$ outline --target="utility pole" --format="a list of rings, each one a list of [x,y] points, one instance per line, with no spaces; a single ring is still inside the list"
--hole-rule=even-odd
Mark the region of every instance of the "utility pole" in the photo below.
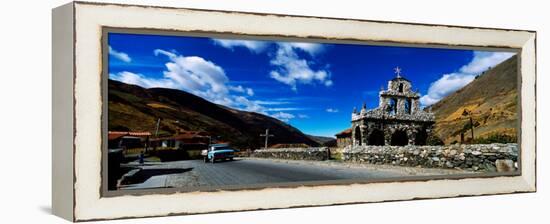
[[[160,120],[162,119],[158,118],[156,126],[155,135],[155,137],[158,137],[158,133],[160,124]]]
[[[160,119],[159,117],[156,124],[155,133],[155,138],[158,138],[158,134],[160,123]],[[146,153],[148,151],[147,149],[149,145],[149,136],[147,142],[147,147],[145,149]],[[154,147],[156,151],[156,147],[158,146],[154,146]]]
[[[471,132],[471,136],[472,142],[474,141],[474,124],[472,116],[472,111],[466,110],[466,109],[464,110],[462,115],[464,116],[468,116],[469,118]]]
[[[471,130],[471,137],[473,143],[474,140],[474,127],[473,118],[472,120],[471,113],[469,117],[469,118]]]
[[[268,138],[270,137],[274,137],[274,135],[273,134],[269,134],[269,129],[266,129],[266,130],[265,134],[260,134],[260,136],[265,137],[265,149],[267,149],[268,145]]]

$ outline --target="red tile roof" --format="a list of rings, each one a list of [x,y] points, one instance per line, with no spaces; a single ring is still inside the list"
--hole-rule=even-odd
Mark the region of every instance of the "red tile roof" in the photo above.
[[[125,136],[144,137],[151,136],[151,133],[149,132],[132,132],[114,131],[109,131],[108,134],[108,140],[112,140]]]
[[[352,130],[350,127],[349,129],[347,129],[339,133],[335,134],[335,136],[339,137],[339,136],[343,137],[347,136],[351,136]]]
[[[171,140],[169,139],[178,140],[207,140],[208,138],[208,136],[206,132],[196,131],[186,131],[184,132],[180,132],[180,134],[174,136],[168,137],[164,137],[152,139],[153,141],[162,140]]]
[[[184,134],[175,135],[177,136],[169,137],[178,140],[194,139],[199,138],[209,138],[206,136],[199,135],[195,133],[182,133]]]

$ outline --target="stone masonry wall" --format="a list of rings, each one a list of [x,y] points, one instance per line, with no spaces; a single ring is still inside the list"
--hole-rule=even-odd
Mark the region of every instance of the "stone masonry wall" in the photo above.
[[[264,158],[286,159],[293,160],[313,160],[320,161],[329,159],[329,151],[328,147],[319,147],[317,148],[295,148],[265,149],[259,149],[254,151],[251,156],[253,157]]]
[[[426,146],[416,146],[412,145],[406,146],[347,146],[342,152],[342,159],[346,161],[359,163],[382,164],[405,166],[433,168],[458,168],[467,170],[493,172],[494,171],[508,171],[515,170],[514,164],[518,158],[518,145],[514,143],[508,144],[488,144],[466,145]]]

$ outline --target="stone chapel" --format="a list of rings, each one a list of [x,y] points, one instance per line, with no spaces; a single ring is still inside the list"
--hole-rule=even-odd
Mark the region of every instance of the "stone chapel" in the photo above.
[[[421,109],[419,103],[420,94],[416,91],[412,90],[411,82],[401,75],[401,68],[395,68],[396,77],[389,81],[386,90],[381,89],[379,93],[379,107],[367,110],[365,103],[359,112],[354,108],[351,118],[352,127],[351,132],[352,145],[395,145],[399,146],[408,145],[425,145],[428,136],[432,130],[435,120],[434,114]]]

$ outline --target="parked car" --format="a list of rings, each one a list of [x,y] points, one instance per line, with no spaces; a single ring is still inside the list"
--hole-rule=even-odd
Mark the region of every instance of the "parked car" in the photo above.
[[[205,163],[208,162],[215,163],[217,159],[218,160],[233,160],[235,155],[235,154],[238,150],[232,148],[227,144],[212,144],[207,150],[203,150],[202,154],[203,154]]]

